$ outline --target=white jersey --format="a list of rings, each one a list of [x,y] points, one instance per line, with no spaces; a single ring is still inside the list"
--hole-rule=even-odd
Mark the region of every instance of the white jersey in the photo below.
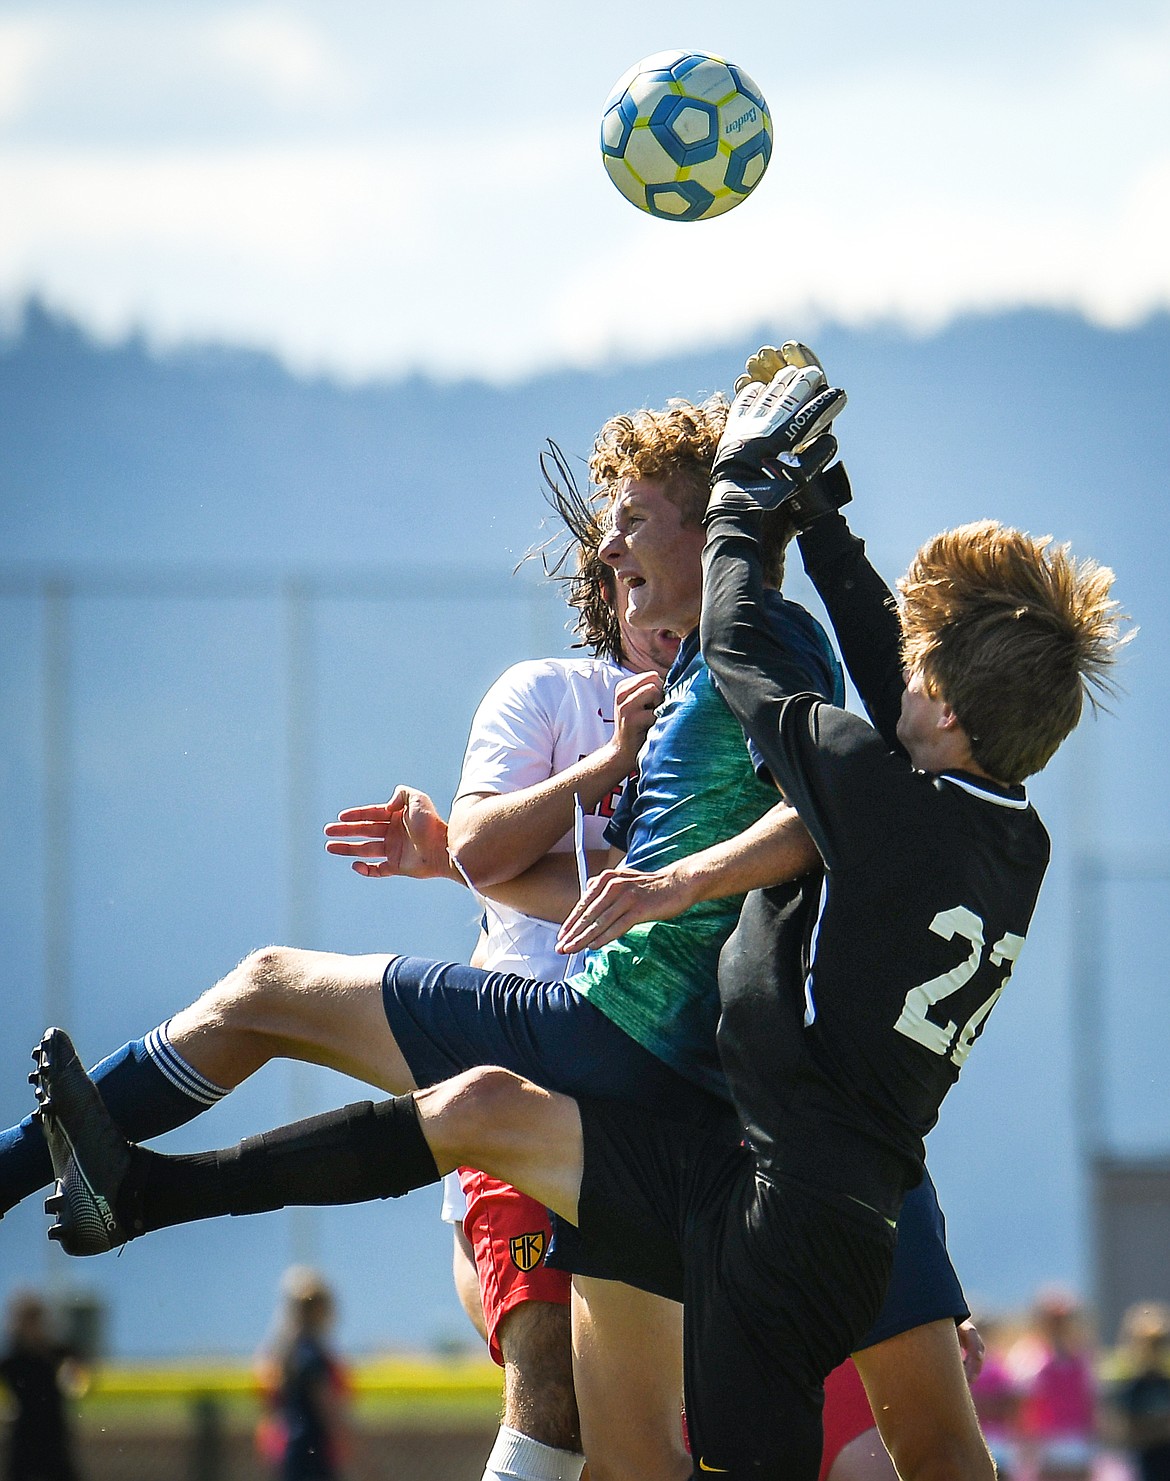
[[[613,691],[627,672],[606,659],[582,658],[530,660],[511,667],[492,685],[474,716],[456,798],[485,793],[504,794],[531,787],[552,777],[599,748],[613,736]],[[540,980],[557,980],[567,975],[568,959],[555,953],[557,926],[488,901],[485,912],[486,952],[481,964],[488,969],[514,972]],[[584,847],[589,850],[605,848],[604,829],[620,795],[620,787],[596,805],[584,818]],[[574,842],[571,830],[554,847],[553,852],[573,850]]]
[[[595,751],[613,736],[613,691],[627,672],[607,659],[583,658],[530,660],[511,667],[491,686],[474,715],[456,796],[512,793],[542,782]],[[486,969],[509,971],[540,980],[557,980],[567,975],[572,960],[555,952],[557,926],[486,900],[485,905],[486,948],[481,961]],[[604,829],[620,795],[621,787],[590,810],[584,821],[584,845],[587,850],[604,848]],[[442,1217],[448,1222],[461,1222],[467,1205],[456,1172],[445,1177]],[[575,844],[571,831],[554,846],[554,851],[570,851]]]

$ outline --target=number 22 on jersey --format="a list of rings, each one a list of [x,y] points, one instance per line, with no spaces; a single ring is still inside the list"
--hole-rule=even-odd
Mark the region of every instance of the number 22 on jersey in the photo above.
[[[983,1023],[1001,994],[1024,943],[1024,937],[1008,931],[989,951],[985,947],[983,920],[970,909],[960,905],[938,913],[931,922],[930,930],[947,941],[960,937],[971,944],[970,955],[949,971],[911,989],[907,995],[900,1016],[895,1025],[896,1030],[940,1056],[948,1056],[958,1068],[964,1063]],[[983,964],[986,955],[988,966],[1001,969],[998,986],[960,1030],[955,1022],[940,1023],[927,1016],[930,1009],[957,992],[973,978]]]

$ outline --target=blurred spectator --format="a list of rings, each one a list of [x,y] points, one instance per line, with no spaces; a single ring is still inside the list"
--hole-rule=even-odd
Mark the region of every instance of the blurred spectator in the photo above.
[[[282,1308],[275,1336],[260,1361],[260,1380],[268,1409],[257,1432],[258,1449],[284,1481],[338,1481],[345,1444],[348,1386],[345,1371],[328,1344],[335,1309],[332,1291],[318,1272],[300,1266],[289,1268],[282,1281]]]
[[[1128,1308],[1122,1323],[1120,1348],[1110,1362],[1108,1399],[1113,1431],[1130,1455],[1140,1481],[1170,1481],[1170,1308],[1158,1302],[1142,1302]]]
[[[1020,1387],[1006,1360],[1005,1332],[1000,1322],[980,1317],[979,1328],[985,1343],[982,1366],[971,1380],[972,1396],[983,1433],[1001,1481],[1013,1481],[1019,1474],[1019,1448],[1016,1437],[1021,1397]]]
[[[4,1470],[5,1481],[77,1481],[78,1473],[74,1462],[66,1397],[83,1390],[84,1372],[69,1349],[54,1339],[43,1299],[31,1292],[17,1292],[10,1300],[7,1316],[5,1349],[0,1357],[0,1381],[10,1393],[13,1412]]]
[[[1033,1473],[1044,1481],[1090,1481],[1097,1449],[1097,1390],[1092,1352],[1080,1305],[1072,1293],[1062,1288],[1050,1287],[1040,1291],[1033,1309],[1031,1331],[1010,1350],[1009,1365],[1020,1386],[1019,1432],[1032,1461]]]

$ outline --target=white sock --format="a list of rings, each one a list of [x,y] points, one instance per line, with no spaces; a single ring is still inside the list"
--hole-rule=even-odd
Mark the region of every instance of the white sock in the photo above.
[[[584,1467],[583,1454],[550,1447],[502,1424],[486,1465],[483,1481],[579,1481]]]

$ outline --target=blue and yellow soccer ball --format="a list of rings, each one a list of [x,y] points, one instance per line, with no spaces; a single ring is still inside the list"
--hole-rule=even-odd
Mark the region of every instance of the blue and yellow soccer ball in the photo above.
[[[654,54],[633,65],[618,81],[605,104],[601,128],[601,149],[606,170],[621,193],[637,207],[664,220],[695,221],[720,215],[742,202],[761,180],[772,153],[772,125],[767,105],[758,87],[742,69],[715,56],[693,51],[669,51]]]

